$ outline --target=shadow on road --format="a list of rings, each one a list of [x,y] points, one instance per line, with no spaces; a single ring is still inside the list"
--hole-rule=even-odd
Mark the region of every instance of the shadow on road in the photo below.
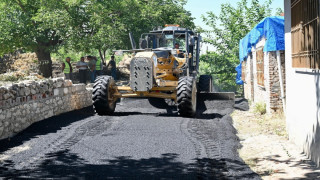
[[[231,155],[229,159],[212,159],[208,158],[194,159],[193,163],[187,163],[179,162],[179,154],[162,154],[161,157],[154,157],[143,159],[133,159],[130,157],[116,157],[113,159],[103,159],[93,164],[82,158],[79,155],[69,151],[69,149],[66,149],[47,154],[28,169],[16,170],[15,165],[12,161],[5,161],[0,163],[0,177],[11,179],[23,178],[42,179],[50,178],[51,179],[104,179],[108,178],[125,179],[260,179],[243,161],[231,159]],[[17,146],[21,145],[22,143],[38,136],[56,132],[61,129],[73,123],[94,115],[94,110],[90,107],[81,110],[75,111],[51,118],[42,121],[34,124],[10,140],[4,140],[0,141],[0,153]],[[221,101],[217,102],[207,101],[198,101],[198,113],[195,119],[209,119],[222,118],[232,112],[233,108],[233,102],[227,102]],[[152,113],[152,111],[145,111],[148,113],[138,112],[127,112],[124,107],[122,112],[115,112],[114,116],[148,115],[157,116],[168,116],[177,117],[179,113],[173,108],[168,106],[164,108],[163,113]],[[230,124],[232,121],[230,116],[219,123],[226,129],[224,130],[232,132],[232,136],[226,137],[228,141],[236,142],[230,147],[239,147],[239,139],[233,136],[236,133]],[[143,105],[144,101],[139,101],[132,104],[126,104],[127,107],[144,108],[142,107],[151,108],[149,104]],[[209,135],[213,133],[208,132]]]
[[[45,135],[50,133],[54,133],[71,124],[71,123],[79,121],[94,115],[94,111],[93,111],[92,107],[87,107],[82,109],[66,113],[43,120],[33,124],[26,129],[11,138],[4,139],[0,141],[0,153],[1,153],[8,150],[9,149],[20,145],[27,141],[40,135]]]
[[[134,98],[125,98],[121,103],[126,105],[122,107],[121,106],[121,110],[117,109],[113,115],[114,116],[119,116],[142,115],[150,115],[154,116],[173,117],[180,117],[178,113],[177,105],[171,101],[155,98],[144,99]],[[198,96],[197,103],[197,112],[194,118],[198,119],[202,119],[211,120],[217,118],[221,118],[226,115],[232,113],[234,104],[235,102],[232,100],[222,100],[208,99],[202,95]],[[152,109],[160,109],[164,112],[155,112],[157,113],[152,112]],[[219,113],[219,111],[223,111],[228,108],[230,112]],[[246,106],[247,101],[245,100],[240,107]],[[133,112],[128,110],[133,107],[137,110]],[[148,109],[148,111],[138,111],[141,109]],[[214,109],[218,111],[213,112]]]
[[[315,163],[313,161],[309,160],[304,160],[296,161],[296,159],[292,157],[285,159],[280,160],[276,158],[281,158],[281,156],[277,155],[270,155],[263,158],[258,158],[250,159],[250,160],[255,162],[257,165],[257,163],[261,163],[263,161],[268,161],[272,162],[276,164],[289,164],[291,168],[292,167],[299,167],[302,169],[310,170],[310,172],[308,173],[303,174],[304,177],[297,177],[293,179],[312,179],[312,180],[320,178],[320,174],[319,169]],[[261,177],[265,176],[269,176],[273,172],[267,169],[265,169],[265,171],[259,173]],[[285,171],[281,169],[280,169],[275,173],[280,174],[289,173]],[[278,178],[276,179],[285,180],[289,180],[294,178],[291,176],[287,177],[289,178]]]
[[[7,163],[6,166],[1,168],[0,177],[5,177],[11,179],[20,178],[22,177],[39,179],[37,178],[70,179],[76,179],[80,178],[91,179],[121,178],[122,179],[175,179],[229,179],[229,176],[235,179],[252,178],[259,177],[251,171],[248,171],[246,165],[239,161],[228,159],[211,159],[207,158],[199,159],[195,159],[194,163],[187,164],[177,161],[178,155],[176,154],[164,154],[160,157],[136,160],[129,157],[117,157],[111,160],[106,160],[99,162],[101,164],[90,164],[76,154],[72,153],[67,150],[63,150],[55,153],[47,154],[47,158],[38,165],[32,169],[18,170],[12,169],[13,164]],[[238,172],[237,174],[227,173],[229,169],[233,172]],[[227,168],[226,163],[233,164]]]

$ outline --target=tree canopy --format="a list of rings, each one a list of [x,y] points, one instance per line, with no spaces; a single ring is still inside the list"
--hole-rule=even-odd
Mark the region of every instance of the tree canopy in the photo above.
[[[206,36],[204,39],[205,42],[210,44],[215,47],[215,52],[209,52],[208,54],[201,57],[202,64],[200,68],[202,73],[206,73],[213,74],[214,78],[214,84],[222,90],[229,90],[236,91],[238,88],[235,83],[235,68],[239,62],[239,41],[258,23],[264,18],[271,15],[271,9],[270,7],[272,0],[265,1],[262,5],[258,0],[252,0],[249,4],[248,0],[240,0],[235,8],[229,3],[221,4],[221,11],[219,15],[217,15],[212,12],[208,12],[206,16],[202,16],[203,20],[210,28],[209,30],[201,30]]]
[[[88,51],[94,49],[100,52],[101,58],[104,58],[106,50],[110,49],[119,48],[125,49],[129,47],[129,43],[128,33],[131,31],[136,37],[142,33],[150,30],[158,26],[162,26],[168,23],[176,23],[189,28],[194,28],[193,19],[190,13],[182,7],[187,2],[184,0],[111,0],[109,1],[97,0],[3,0],[0,3],[0,55],[20,49],[36,52],[40,63],[40,72],[46,77],[51,76],[51,58],[50,54],[62,46],[79,51]]]

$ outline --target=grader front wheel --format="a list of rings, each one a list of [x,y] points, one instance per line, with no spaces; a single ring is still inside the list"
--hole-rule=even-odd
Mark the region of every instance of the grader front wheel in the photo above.
[[[181,116],[187,117],[191,117],[195,116],[196,113],[197,93],[196,81],[195,78],[191,77],[181,77],[179,80],[177,90],[177,95],[178,111]]]
[[[110,115],[114,113],[116,105],[116,101],[113,97],[113,91],[112,86],[115,85],[114,82],[113,78],[110,76],[99,76],[95,81],[93,87],[93,93],[92,97],[93,103],[93,107],[95,111],[98,115]]]

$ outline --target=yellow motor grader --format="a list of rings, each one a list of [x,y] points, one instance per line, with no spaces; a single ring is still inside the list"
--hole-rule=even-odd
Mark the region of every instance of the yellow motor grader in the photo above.
[[[119,98],[149,98],[172,99],[177,105],[178,111],[181,116],[187,117],[191,117],[195,115],[197,107],[197,92],[212,92],[212,77],[209,75],[200,75],[198,82],[197,78],[199,67],[199,59],[201,36],[193,31],[174,25],[168,25],[164,28],[159,28],[147,33],[142,34],[139,43],[139,49],[136,49],[134,40],[131,33],[129,34],[132,47],[130,51],[135,54],[130,63],[130,80],[128,86],[117,86],[115,80],[110,76],[99,76],[96,80],[93,86],[93,95],[92,97],[94,110],[100,115],[110,115],[115,111],[116,103]]]

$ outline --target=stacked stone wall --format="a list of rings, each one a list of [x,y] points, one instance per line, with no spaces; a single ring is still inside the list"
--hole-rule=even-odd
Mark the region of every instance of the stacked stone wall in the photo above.
[[[7,138],[16,134],[34,123],[56,115],[90,106],[92,105],[91,95],[92,97],[92,89],[88,88],[83,84],[74,84],[69,80],[65,80],[62,78],[57,78],[55,79],[50,79],[37,82],[35,81],[22,82],[17,84],[13,84],[7,87],[0,87],[0,139]]]
[[[270,84],[269,88],[270,96],[270,108],[272,112],[275,111],[279,111],[277,110],[282,109],[282,105],[281,90],[280,84],[279,71],[276,53],[275,51],[269,53],[269,78],[268,80]],[[284,87],[284,95],[285,93],[285,68],[285,60],[284,51],[280,51],[281,66],[282,74],[282,79]]]

